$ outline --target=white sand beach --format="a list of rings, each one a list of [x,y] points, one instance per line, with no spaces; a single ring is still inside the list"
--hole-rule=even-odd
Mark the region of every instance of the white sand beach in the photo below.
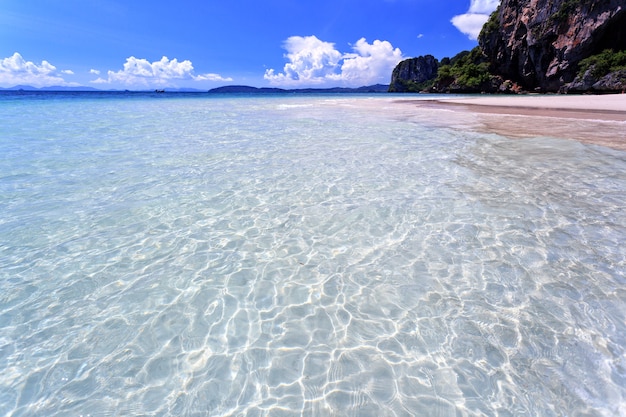
[[[491,108],[512,109],[548,111],[575,112],[582,112],[581,117],[600,114],[615,120],[626,120],[626,94],[614,94],[610,95],[538,95],[516,96],[480,96],[464,98],[438,99],[437,102],[487,107]]]
[[[614,94],[612,95],[539,95],[517,96],[475,96],[425,99],[415,100],[405,100],[418,106],[449,111],[469,113],[473,116],[471,128],[481,131],[492,132],[516,138],[546,136],[572,139],[587,143],[592,143],[626,151],[626,94]]]

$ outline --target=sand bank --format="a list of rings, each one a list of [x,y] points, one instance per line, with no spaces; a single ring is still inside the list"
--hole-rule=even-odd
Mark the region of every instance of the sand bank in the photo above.
[[[473,115],[472,129],[520,138],[529,137],[546,136],[578,140],[583,142],[597,144],[626,151],[626,94],[616,94],[614,95],[557,95],[497,96],[437,97],[432,99],[402,100],[424,108],[470,113]]]

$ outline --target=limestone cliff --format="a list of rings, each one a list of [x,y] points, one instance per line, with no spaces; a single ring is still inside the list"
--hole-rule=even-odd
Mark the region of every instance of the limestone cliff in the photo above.
[[[444,58],[439,62],[430,55],[403,61],[394,69],[389,91],[396,92],[408,91],[513,93],[524,91],[559,92],[620,92],[626,90],[626,0],[502,0],[498,9],[484,26],[479,37],[479,47],[465,54],[469,57],[456,60]],[[590,65],[589,60],[596,62]]]
[[[479,44],[490,63],[490,72],[520,84],[524,89],[551,92],[558,91],[575,79],[580,61],[585,58],[608,49],[616,51],[626,50],[626,0],[502,0],[500,7],[485,26],[479,37]]]
[[[434,79],[437,75],[439,64],[438,60],[431,55],[428,55],[415,58],[408,59],[401,62],[394,68],[389,88],[389,92],[417,92],[422,90],[428,86]]]

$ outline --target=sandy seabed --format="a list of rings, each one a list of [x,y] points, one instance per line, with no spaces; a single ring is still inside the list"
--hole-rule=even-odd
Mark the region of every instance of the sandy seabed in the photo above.
[[[506,136],[519,138],[545,136],[578,140],[582,142],[596,144],[626,151],[626,94],[614,94],[612,95],[540,95],[516,96],[472,96],[410,100],[398,100],[405,103],[410,103],[422,108],[429,108],[435,110],[445,110],[464,114],[465,124],[471,118],[471,128],[480,131],[497,133]],[[458,117],[452,118],[443,117],[433,122],[444,125],[450,123],[451,118],[458,121]]]

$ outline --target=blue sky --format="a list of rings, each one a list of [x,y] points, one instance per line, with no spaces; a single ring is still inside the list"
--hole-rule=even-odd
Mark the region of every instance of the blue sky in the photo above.
[[[234,84],[295,88],[308,87],[356,86],[389,82],[392,69],[400,60],[426,54],[441,58],[475,47],[477,31],[500,0],[323,0],[309,1],[287,0],[173,1],[147,0],[0,0],[0,87],[28,84],[38,87],[56,85],[79,85],[105,89],[196,88],[205,89]]]

